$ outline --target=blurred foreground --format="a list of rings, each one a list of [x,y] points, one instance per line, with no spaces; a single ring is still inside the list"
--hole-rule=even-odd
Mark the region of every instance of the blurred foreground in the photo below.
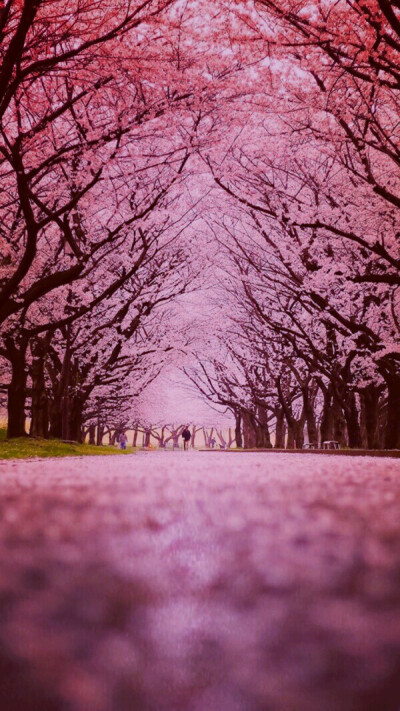
[[[131,456],[0,463],[1,516],[0,531],[0,709],[7,711],[398,711],[400,704],[400,460],[245,453],[239,456],[175,452],[148,452]]]

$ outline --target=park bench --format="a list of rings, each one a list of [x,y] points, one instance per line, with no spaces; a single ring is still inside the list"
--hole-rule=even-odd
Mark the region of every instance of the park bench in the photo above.
[[[339,442],[335,441],[324,441],[322,444],[322,449],[340,449],[340,446]]]

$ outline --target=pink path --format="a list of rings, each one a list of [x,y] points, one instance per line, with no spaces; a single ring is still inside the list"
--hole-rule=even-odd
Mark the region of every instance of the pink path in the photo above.
[[[400,701],[400,460],[263,454],[226,455],[155,452],[123,457],[78,458],[4,463],[0,465],[1,516],[0,531],[0,709],[12,711],[280,711],[397,711]]]

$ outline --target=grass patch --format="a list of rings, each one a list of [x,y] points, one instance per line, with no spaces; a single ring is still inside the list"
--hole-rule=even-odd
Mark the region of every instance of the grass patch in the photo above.
[[[41,458],[54,457],[98,455],[118,455],[131,454],[137,451],[133,448],[129,447],[124,451],[112,446],[100,446],[85,444],[66,443],[56,439],[42,439],[26,437],[7,440],[5,429],[0,429],[0,460],[11,459],[21,459],[39,457]]]

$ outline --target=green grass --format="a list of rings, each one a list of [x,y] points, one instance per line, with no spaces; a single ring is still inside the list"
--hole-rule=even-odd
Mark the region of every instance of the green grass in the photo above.
[[[41,439],[26,437],[7,440],[5,429],[0,429],[0,460],[5,459],[21,459],[38,457],[42,458],[53,457],[78,456],[87,455],[119,455],[130,454],[135,451],[131,446],[124,451],[112,446],[98,446],[86,444],[74,444],[66,443],[56,439]]]

